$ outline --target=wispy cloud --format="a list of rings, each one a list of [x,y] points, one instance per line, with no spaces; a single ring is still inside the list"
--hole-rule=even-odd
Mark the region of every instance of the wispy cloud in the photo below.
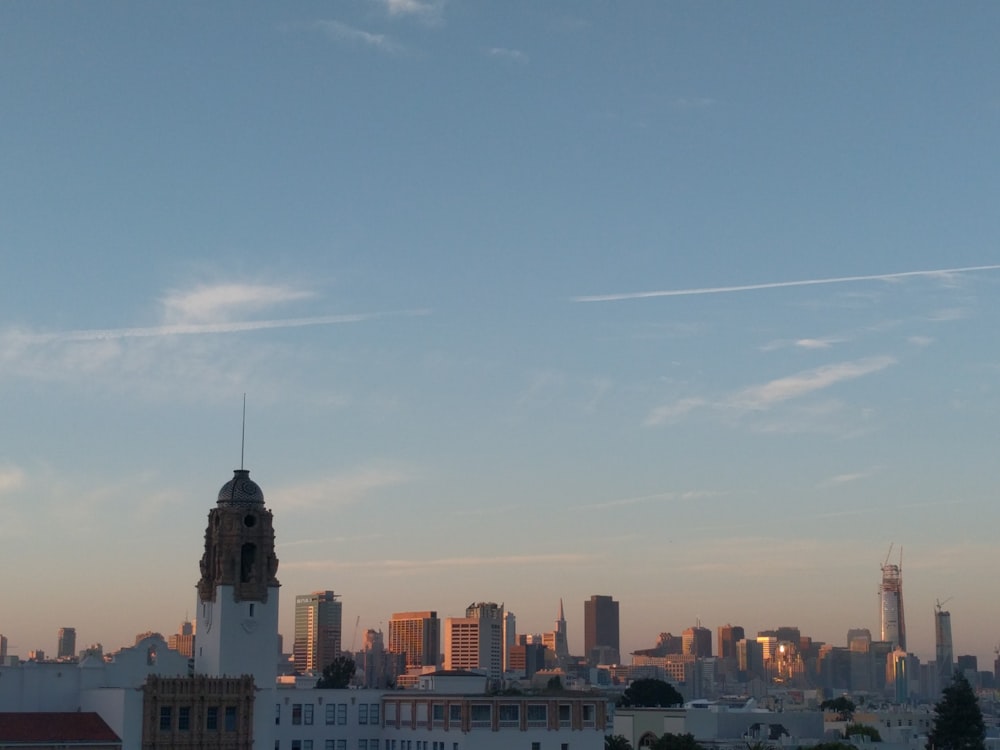
[[[347,474],[323,478],[308,482],[275,489],[269,493],[277,499],[284,508],[295,509],[338,508],[357,503],[381,489],[401,484],[411,480],[412,476],[402,470],[393,468],[364,468]]]
[[[930,345],[935,341],[931,337],[919,335],[914,335],[907,338],[908,343],[920,347],[925,347]]]
[[[728,401],[728,405],[741,409],[758,410],[767,409],[773,404],[795,398],[830,387],[838,383],[880,371],[894,364],[896,360],[888,356],[880,356],[849,362],[837,363],[805,371],[746,388],[733,395]]]
[[[381,570],[390,573],[403,573],[424,571],[430,569],[447,569],[454,570],[498,566],[534,566],[538,565],[579,564],[597,559],[597,556],[574,553],[551,553],[543,554],[473,557],[454,557],[423,560],[384,559],[358,561],[332,560],[294,561],[282,563],[282,569],[311,570],[334,570],[367,569]]]
[[[446,4],[445,0],[373,0],[391,17],[415,17],[427,21],[440,21]]]
[[[881,467],[873,467],[866,470],[857,472],[839,474],[831,477],[819,483],[818,488],[826,488],[838,486],[859,481],[874,475],[881,470]]]
[[[166,319],[172,322],[200,322],[226,320],[235,314],[244,314],[287,302],[305,299],[315,296],[313,292],[284,285],[272,285],[232,283],[209,285],[200,285],[188,290],[172,290],[161,300]]]
[[[708,490],[692,490],[690,491],[669,491],[619,499],[585,505],[580,507],[591,509],[616,508],[653,502],[666,502],[679,501],[688,502],[713,498],[723,496],[728,493]]]
[[[706,407],[729,412],[754,412],[765,411],[776,404],[824,390],[839,383],[881,371],[894,364],[896,360],[888,355],[826,365],[744,388],[720,399],[712,401],[699,397],[688,397],[652,409],[644,421],[645,426],[656,426],[676,421],[694,410]]]
[[[801,280],[744,285],[636,292],[572,297],[573,302],[602,302],[632,300],[649,298],[719,294],[781,288],[858,282],[869,281],[893,281],[916,277],[933,277],[948,280],[955,274],[982,271],[1000,270],[1000,264],[943,269],[900,272],[894,273]]]
[[[771,341],[760,347],[760,351],[769,352],[791,346],[799,348],[813,350],[828,349],[836,344],[843,343],[848,339],[834,337],[829,337],[792,339],[782,339]]]
[[[0,336],[0,341],[5,340],[11,344],[39,344],[68,342],[101,341],[118,339],[205,334],[217,334],[309,326],[354,323],[396,316],[419,316],[429,314],[428,310],[407,310],[370,313],[267,320],[180,324],[145,327],[102,329],[88,329],[41,333],[16,330],[9,330]]]
[[[655,426],[676,421],[692,411],[710,403],[701,397],[690,397],[681,399],[670,404],[660,406],[652,410],[644,421],[645,426]]]
[[[25,475],[22,469],[15,466],[2,466],[0,469],[0,494],[8,493],[23,487],[25,483]]]
[[[494,47],[487,50],[487,54],[492,57],[506,60],[520,64],[527,64],[529,61],[529,56],[524,52],[517,49],[498,47]]]
[[[315,22],[314,26],[324,32],[331,40],[362,44],[390,54],[402,52],[404,48],[388,35],[370,32],[335,20],[320,20]]]

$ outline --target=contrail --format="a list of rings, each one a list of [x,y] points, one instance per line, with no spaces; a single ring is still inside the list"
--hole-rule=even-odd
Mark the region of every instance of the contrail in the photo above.
[[[199,334],[229,333],[269,329],[352,323],[394,316],[416,316],[429,314],[428,310],[401,311],[269,320],[198,324],[183,324],[149,327],[79,330],[51,333],[28,334],[21,337],[35,343],[106,340]]]
[[[996,270],[1000,269],[1000,264],[946,269],[914,271],[893,273],[777,282],[735,286],[652,291],[573,297],[573,302],[598,302],[617,301],[661,297],[685,296],[737,292],[779,288],[880,280],[889,280],[922,276],[945,276],[958,273],[967,272]]]

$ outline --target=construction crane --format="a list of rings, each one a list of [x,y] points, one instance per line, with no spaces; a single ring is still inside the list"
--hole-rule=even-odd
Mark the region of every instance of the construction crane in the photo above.
[[[953,599],[953,597],[949,597],[943,601],[937,599],[935,607],[937,613],[941,613],[943,606]]]
[[[352,654],[355,652],[355,648],[358,631],[359,624],[360,620],[360,615],[357,615],[354,631],[352,638],[352,642],[350,650]]]

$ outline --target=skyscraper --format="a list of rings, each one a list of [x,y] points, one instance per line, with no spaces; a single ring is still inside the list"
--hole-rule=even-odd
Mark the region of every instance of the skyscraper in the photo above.
[[[728,625],[717,627],[717,656],[724,659],[731,659],[735,660],[737,655],[736,648],[737,642],[745,638],[745,632],[743,627]]]
[[[591,664],[603,663],[616,664],[620,662],[619,619],[619,603],[608,595],[592,595],[590,599],[584,602],[584,636],[585,656]]]
[[[451,670],[474,670],[484,672],[490,679],[497,680],[501,679],[504,667],[505,623],[504,606],[493,603],[478,603],[468,606],[465,618],[446,618],[444,626],[444,668]]]
[[[64,627],[59,629],[58,634],[57,659],[61,659],[72,658],[76,652],[76,633],[75,628],[69,627]]]
[[[193,624],[188,621],[184,621],[180,626],[178,633],[170,635],[168,639],[168,647],[190,658],[194,657],[194,648],[195,640]]]
[[[901,572],[902,552],[900,552],[900,565],[890,564],[887,557],[881,568],[882,574],[882,582],[880,587],[881,619],[881,640],[890,643],[906,652],[906,637]]]
[[[295,635],[293,647],[293,659],[296,671],[302,673],[320,674],[341,652],[342,634],[342,604],[333,591],[326,590],[297,596],[295,604]]]
[[[950,612],[942,609],[940,602],[935,609],[935,664],[937,669],[939,689],[943,689],[949,685],[954,675],[955,667],[950,616]]]
[[[558,617],[555,623],[555,629],[551,632],[542,634],[542,643],[552,651],[558,661],[564,661],[569,658],[567,627],[564,612],[563,602],[560,597]]]
[[[700,624],[686,629],[682,633],[682,649],[684,654],[692,655],[698,657],[712,657],[712,636],[711,632],[708,628],[702,627]]]
[[[417,668],[427,666],[436,666],[440,665],[441,649],[441,622],[436,611],[395,612],[388,622],[388,652],[405,654],[407,668]]]
[[[252,677],[254,690],[253,730],[254,746],[271,748],[274,729],[279,593],[272,513],[265,507],[262,489],[249,478],[249,471],[242,468],[220,489],[216,505],[210,510],[204,538],[204,552],[200,563],[201,577],[197,586],[197,640],[194,665],[196,674],[211,677],[248,675]]]

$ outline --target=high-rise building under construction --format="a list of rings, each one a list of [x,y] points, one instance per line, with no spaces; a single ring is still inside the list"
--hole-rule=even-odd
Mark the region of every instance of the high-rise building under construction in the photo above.
[[[899,565],[890,564],[888,555],[881,568],[882,574],[882,580],[880,588],[881,634],[881,640],[890,643],[906,652],[906,637],[902,585],[902,552],[900,551]]]

